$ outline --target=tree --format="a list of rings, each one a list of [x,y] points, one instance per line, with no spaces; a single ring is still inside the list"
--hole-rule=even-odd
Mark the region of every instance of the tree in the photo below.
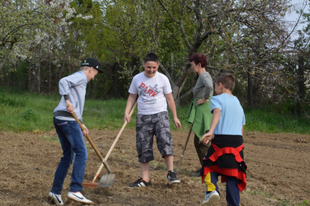
[[[41,72],[40,65],[42,61],[47,59],[43,57],[51,57],[49,55],[54,48],[51,42],[54,42],[54,46],[61,43],[59,38],[63,33],[62,29],[66,28],[66,18],[75,12],[70,7],[70,0],[58,0],[50,1],[38,0],[34,1],[26,0],[6,0],[1,2],[0,6],[1,14],[0,25],[1,29],[0,34],[0,73],[3,77],[7,74],[2,71],[4,63],[7,62],[6,67],[10,68],[10,64],[14,64],[21,61],[29,61],[29,71],[28,73],[29,83],[33,80],[37,80],[37,91],[40,92]],[[51,41],[44,46],[41,42],[46,42]],[[35,79],[30,78],[34,74]],[[34,64],[34,68],[30,66]]]
[[[254,74],[260,76],[270,74],[278,54],[284,50],[288,36],[283,18],[289,6],[288,1],[283,0],[242,1],[216,0],[212,1],[202,0],[192,0],[167,1],[157,0],[158,2],[174,22],[179,25],[179,30],[184,40],[187,50],[187,58],[197,52],[201,52],[207,54],[210,63],[207,68],[219,71],[222,69],[233,72],[236,74],[249,74],[250,79]],[[180,94],[184,86],[187,79],[190,75],[190,66],[187,61],[183,67],[179,77],[175,79],[170,79],[173,86],[173,93],[176,100],[180,101]],[[187,29],[194,26],[194,29]]]

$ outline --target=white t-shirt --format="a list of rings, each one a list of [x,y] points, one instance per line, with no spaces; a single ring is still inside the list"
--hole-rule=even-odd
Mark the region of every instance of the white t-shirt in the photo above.
[[[165,94],[168,94],[172,92],[171,86],[169,81],[167,77],[163,74],[157,71],[154,77],[146,77],[143,72],[140,73],[134,76],[128,92],[132,94],[139,94],[138,101],[138,114],[148,115],[152,114],[156,114],[160,112],[167,111],[167,104]]]

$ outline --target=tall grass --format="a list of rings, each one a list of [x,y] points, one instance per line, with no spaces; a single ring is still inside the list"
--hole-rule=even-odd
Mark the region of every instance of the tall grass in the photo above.
[[[245,131],[254,131],[270,133],[278,133],[282,132],[287,133],[293,133],[310,134],[309,125],[310,120],[305,117],[299,117],[291,116],[290,114],[270,112],[265,112],[264,110],[256,109],[251,109],[245,108],[246,122]]]
[[[0,89],[0,131],[12,131],[16,132],[27,131],[48,131],[53,129],[52,114],[60,99],[60,95],[40,95],[28,93],[27,92],[5,91]],[[286,114],[282,114],[267,112],[257,109],[252,110],[245,108],[246,122],[245,131],[254,131],[270,133],[287,132],[309,134],[309,120],[304,118],[296,118]],[[86,99],[83,117],[83,121],[88,128],[91,129],[95,128],[100,130],[105,129],[120,129],[123,124],[124,111],[126,104],[126,100],[124,99],[104,101],[90,99]],[[188,131],[190,126],[187,122],[188,106],[181,106],[177,108],[178,117],[183,127],[178,131]],[[126,126],[128,128],[134,129],[137,110],[135,110],[131,122]],[[171,113],[169,111],[170,119],[171,129],[176,131]]]
[[[0,90],[0,130],[7,131],[21,132],[22,131],[48,131],[53,129],[53,123],[52,121],[54,108],[58,105],[60,99],[60,95],[50,95],[52,96],[32,94],[26,92],[22,93],[8,92]],[[88,128],[91,129],[95,128],[100,130],[103,129],[110,129],[112,130],[121,128],[124,122],[124,112],[126,104],[126,100],[122,99],[105,101],[98,100],[86,99],[83,117],[83,121]],[[177,112],[182,125],[182,130],[189,130],[189,125],[187,122],[187,107]],[[135,119],[137,112],[137,108],[131,117],[132,121],[125,127],[133,129],[135,128]],[[171,113],[170,112],[171,129],[176,130]]]

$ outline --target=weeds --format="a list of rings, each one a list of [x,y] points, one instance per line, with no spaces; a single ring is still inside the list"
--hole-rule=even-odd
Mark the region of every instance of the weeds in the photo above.
[[[308,206],[309,204],[309,200],[305,200],[299,204],[291,204],[289,200],[283,199],[285,200],[282,200],[275,205],[278,206]]]
[[[292,204],[291,205],[290,200],[284,199],[280,200],[278,201],[280,202],[275,203],[275,206],[309,206],[310,204],[309,205],[309,200],[305,200],[299,204]],[[259,190],[252,190],[248,191],[245,191],[248,193],[254,195],[259,195],[264,197],[268,197],[269,198],[277,200],[276,199],[278,198],[273,197],[270,193]]]
[[[160,170],[167,171],[167,166],[165,164],[155,160],[150,162],[150,167],[151,167],[155,170]]]
[[[10,97],[6,97],[5,93],[4,95],[3,93],[0,97],[0,103],[1,103],[8,106],[22,107],[26,106],[27,102],[27,99],[25,98]]]
[[[54,142],[59,142],[59,138],[57,137],[51,136],[53,137],[43,136],[42,137],[43,139]]]
[[[30,121],[34,121],[38,118],[37,117],[35,113],[33,108],[26,108],[25,110],[21,115],[23,118],[29,121],[32,120]]]
[[[260,195],[266,197],[270,197],[272,196],[268,193],[260,190],[251,190],[246,192],[249,193],[253,195]]]

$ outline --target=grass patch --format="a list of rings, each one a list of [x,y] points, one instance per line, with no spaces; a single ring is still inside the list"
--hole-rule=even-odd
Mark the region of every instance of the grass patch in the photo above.
[[[50,137],[48,136],[42,136],[42,140],[43,139],[54,142],[59,142],[59,138],[55,136]]]
[[[32,131],[36,130],[41,131],[49,131],[53,129],[52,115],[53,111],[60,101],[60,95],[39,95],[26,92],[14,91],[5,91],[0,89],[0,130],[17,132],[26,131]],[[278,132],[310,134],[307,123],[309,120],[302,117],[298,118],[290,116],[289,114],[268,112],[258,109],[253,109],[245,108],[246,122],[245,131],[253,131],[269,133],[278,133]],[[83,116],[83,120],[86,126],[90,129],[103,129],[118,130],[122,127],[123,123],[124,112],[126,104],[126,100],[122,99],[113,99],[106,101],[90,99],[86,99]],[[187,117],[189,106],[178,106],[177,111],[178,117],[182,125],[181,129],[177,130],[174,124],[171,112],[169,111],[171,131],[189,131],[190,125],[187,121]],[[137,112],[136,109],[132,116],[132,121],[125,127],[128,128],[135,129],[135,120]]]
[[[151,161],[150,164],[150,168],[154,170],[158,170],[167,171],[167,167],[166,164],[155,160],[153,161]]]
[[[258,195],[266,197],[272,198],[270,194],[266,192],[259,190],[252,190],[248,191],[245,191],[248,193],[254,195]]]
[[[287,133],[292,133],[309,134],[309,130],[307,127],[309,120],[304,117],[292,117],[291,115],[283,113],[269,112],[259,109],[250,109],[246,108],[244,109],[246,117],[246,124],[244,128],[245,131],[253,131],[269,133],[278,133],[282,132]]]
[[[272,199],[273,199],[278,202],[274,203],[275,206],[308,206],[309,204],[309,200],[305,200],[300,203],[294,204],[292,204],[290,200],[284,199],[282,199],[280,200],[274,197],[270,194],[267,192],[266,192],[259,190],[249,190],[251,191],[247,191],[245,192],[253,195],[258,195]],[[269,201],[267,200],[266,200],[267,202]]]
[[[276,206],[308,206],[309,204],[309,200],[305,200],[298,204],[291,204],[289,200],[284,199],[284,200],[279,201],[281,202],[276,203]]]

